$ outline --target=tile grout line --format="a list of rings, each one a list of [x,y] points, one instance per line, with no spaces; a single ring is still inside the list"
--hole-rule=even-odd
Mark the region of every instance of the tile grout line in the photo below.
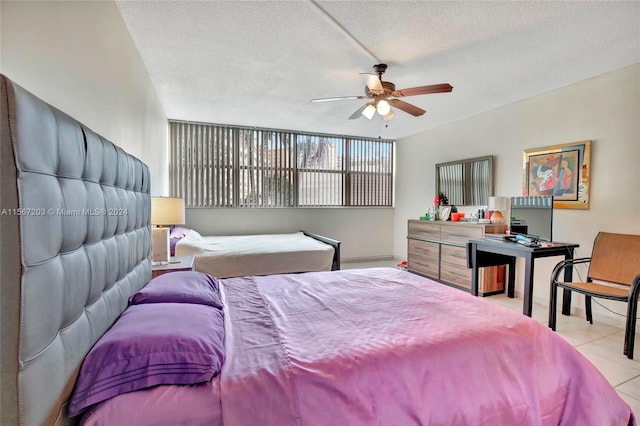
[[[640,374],[637,375],[617,385],[616,388],[619,386],[620,386],[633,380],[640,378]],[[632,396],[633,395],[628,395],[631,396],[635,399],[640,399]],[[623,393],[627,394],[624,392],[623,392]]]
[[[616,392],[617,392],[621,393],[630,398],[640,402],[640,399],[637,398],[627,393],[617,389],[617,385],[615,388]]]
[[[606,338],[615,334],[619,332],[613,332],[615,333],[605,335],[600,337],[594,338],[591,340],[575,345],[571,344],[576,348],[581,347],[581,346],[593,343],[599,340]],[[568,342],[568,340],[561,335],[556,332],[556,333],[566,341]]]

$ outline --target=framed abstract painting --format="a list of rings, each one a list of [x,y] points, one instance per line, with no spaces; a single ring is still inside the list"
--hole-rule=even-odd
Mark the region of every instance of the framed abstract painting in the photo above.
[[[583,141],[525,150],[523,154],[523,185],[522,196],[529,196],[552,195],[554,200],[554,208],[573,209],[589,209],[589,178],[590,170],[591,140]]]

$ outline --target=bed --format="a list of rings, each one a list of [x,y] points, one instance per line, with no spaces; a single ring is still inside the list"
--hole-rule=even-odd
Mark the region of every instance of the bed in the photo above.
[[[569,344],[535,320],[411,273],[386,268],[225,279],[219,283],[225,321],[225,363],[213,380],[196,386],[161,386],[121,395],[90,407],[83,417],[83,425],[123,424],[138,425],[178,424],[203,425],[411,425],[507,425],[520,424],[625,425],[633,421],[629,410],[603,376]],[[164,402],[161,412],[156,409],[159,398]]]
[[[203,236],[194,230],[173,228],[170,239],[176,256],[195,256],[194,270],[208,273],[220,278],[260,275],[338,270],[340,269],[340,242],[323,236],[303,231],[294,233],[226,236]]]
[[[293,425],[328,424],[370,425],[375,424],[636,424],[632,412],[598,371],[569,344],[538,322],[422,277],[394,269],[331,271],[217,279],[201,272],[173,272],[151,280],[149,175],[146,165],[2,76],[2,186],[1,257],[2,423],[22,425],[85,424]],[[194,384],[159,384],[142,377],[140,387],[81,407],[87,384],[101,383],[87,378],[97,354],[119,337],[124,351],[141,341],[127,337],[133,333],[199,333],[197,345],[210,349],[188,373],[196,378]],[[153,335],[151,340],[169,349],[184,343],[179,339],[158,339]],[[185,376],[186,366],[171,375]],[[145,315],[146,322],[138,322],[135,315]],[[162,356],[174,356],[173,350],[164,350]]]

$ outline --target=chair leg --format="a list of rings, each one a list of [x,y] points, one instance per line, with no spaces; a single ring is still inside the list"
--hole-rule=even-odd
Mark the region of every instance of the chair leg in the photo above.
[[[556,284],[552,281],[550,287],[550,296],[548,326],[554,331],[556,331],[556,320],[557,298],[557,288]]]
[[[626,322],[625,334],[625,338],[624,353],[629,359],[633,359],[634,353],[635,334],[636,326],[637,306],[638,302],[637,298],[633,297],[628,303],[628,310]]]
[[[591,296],[587,295],[585,295],[585,303],[586,319],[591,325],[592,323],[593,325]]]

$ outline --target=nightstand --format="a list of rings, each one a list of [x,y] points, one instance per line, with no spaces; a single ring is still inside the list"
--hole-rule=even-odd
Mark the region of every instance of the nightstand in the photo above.
[[[183,256],[179,257],[170,257],[170,263],[166,264],[158,265],[152,265],[152,279],[160,275],[167,273],[179,271],[192,271],[194,264],[194,256]]]

